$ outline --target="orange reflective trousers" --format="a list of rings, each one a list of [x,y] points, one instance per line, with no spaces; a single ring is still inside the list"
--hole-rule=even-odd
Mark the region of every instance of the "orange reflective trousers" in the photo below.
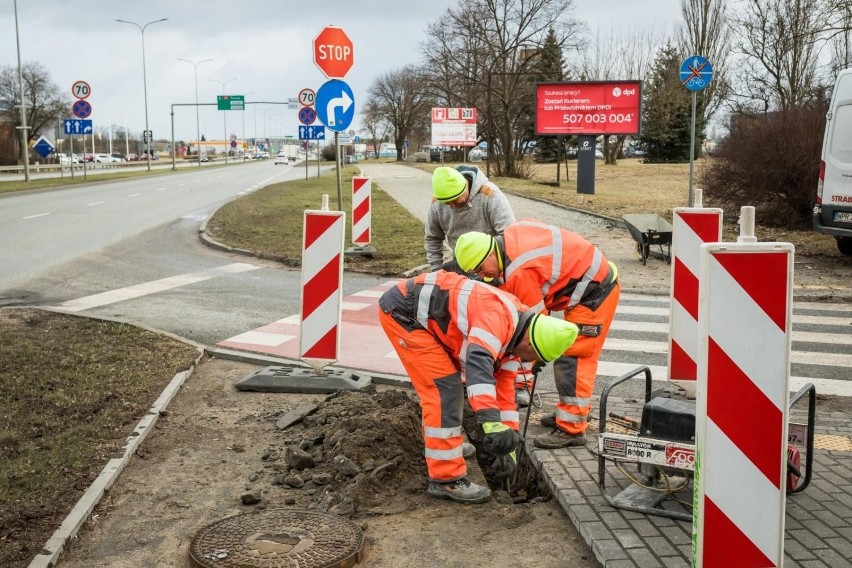
[[[594,311],[580,304],[564,312],[563,319],[575,323],[580,329],[580,333],[572,346],[554,362],[554,375],[559,399],[556,409],[556,424],[562,430],[572,434],[583,434],[588,426],[588,417],[591,410],[591,400],[594,390],[597,369],[600,357],[608,331],[614,318],[620,295],[620,284],[616,283],[602,303]]]

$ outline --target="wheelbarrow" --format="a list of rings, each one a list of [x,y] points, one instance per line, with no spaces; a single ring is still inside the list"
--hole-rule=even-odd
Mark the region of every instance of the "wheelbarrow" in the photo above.
[[[622,217],[631,235],[636,242],[636,249],[637,255],[644,265],[649,257],[652,246],[658,246],[662,257],[668,265],[671,261],[672,225],[662,217],[656,214],[627,214]]]

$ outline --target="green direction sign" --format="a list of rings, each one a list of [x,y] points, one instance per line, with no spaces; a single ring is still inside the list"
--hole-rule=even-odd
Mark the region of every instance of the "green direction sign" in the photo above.
[[[232,110],[245,111],[245,97],[242,95],[224,95],[222,96],[217,96],[217,109],[227,111]]]

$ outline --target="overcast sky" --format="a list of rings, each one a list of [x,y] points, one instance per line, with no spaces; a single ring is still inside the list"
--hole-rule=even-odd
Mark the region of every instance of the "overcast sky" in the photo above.
[[[17,0],[21,61],[42,63],[54,83],[69,93],[74,81],[83,80],[90,84],[94,126],[127,125],[134,134],[145,128],[142,61],[142,35],[136,26],[114,22],[117,18],[142,24],[167,17],[167,21],[149,25],[144,34],[146,60],[149,124],[156,138],[171,138],[170,110],[173,103],[195,103],[194,67],[177,59],[212,60],[197,67],[199,103],[214,103],[223,90],[221,82],[236,79],[225,86],[225,94],[246,95],[246,101],[287,101],[304,88],[318,89],[326,79],[313,63],[312,41],[325,25],[342,27],[354,44],[354,67],[344,79],[354,91],[356,108],[355,128],[359,122],[360,103],[367,97],[367,89],[379,74],[420,62],[419,49],[428,24],[439,20],[455,2],[444,0],[417,1],[393,0],[320,1],[268,0],[264,2],[242,2],[235,0],[76,0]],[[672,30],[680,21],[679,0],[575,0],[573,10],[567,15],[605,33],[653,25],[655,30]],[[200,107],[200,129],[210,139],[221,139],[227,123],[227,133],[243,137],[296,134],[298,124],[297,111],[281,106],[249,105],[247,112],[221,112],[212,107]],[[0,67],[18,66],[13,0],[0,0]],[[195,139],[195,113],[192,107],[177,107],[175,113],[176,139]]]

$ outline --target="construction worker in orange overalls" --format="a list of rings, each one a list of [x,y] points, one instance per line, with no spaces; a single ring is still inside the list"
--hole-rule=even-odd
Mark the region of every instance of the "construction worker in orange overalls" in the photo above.
[[[464,392],[485,434],[483,449],[496,456],[509,456],[515,464],[518,441],[519,415],[515,401],[514,385],[519,359],[551,361],[563,353],[577,337],[577,326],[563,320],[529,311],[515,298],[491,286],[451,272],[440,270],[402,281],[383,294],[379,301],[379,320],[386,334],[397,353],[420,399],[425,455],[429,478],[428,495],[466,503],[483,503],[491,497],[490,489],[469,481],[463,451],[462,427]],[[462,371],[466,376],[466,384],[462,384]]]
[[[493,237],[484,233],[471,232],[460,236],[453,253],[461,269],[483,277],[504,278],[500,288],[509,292],[535,311],[562,311],[564,319],[575,323],[579,329],[579,337],[566,352],[554,362],[554,376],[559,398],[553,418],[545,417],[541,424],[554,426],[553,433],[535,438],[534,445],[541,448],[556,448],[584,445],[599,358],[609,329],[615,314],[620,294],[616,268],[592,243],[569,231],[534,220],[522,220],[506,228],[502,236]]]

